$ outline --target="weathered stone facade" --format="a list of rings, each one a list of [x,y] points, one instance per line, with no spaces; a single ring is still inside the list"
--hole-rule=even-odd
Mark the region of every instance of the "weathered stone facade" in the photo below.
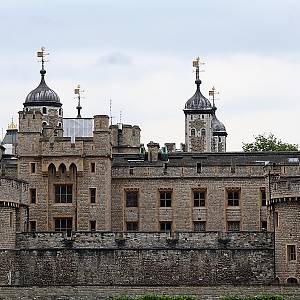
[[[190,285],[247,284],[296,283],[300,277],[300,270],[298,261],[300,230],[299,226],[300,152],[270,153],[225,153],[227,133],[223,124],[216,119],[215,108],[198,90],[201,82],[197,82],[197,92],[186,106],[186,151],[177,151],[171,142],[161,149],[159,144],[151,141],[146,148],[140,145],[140,128],[135,125],[109,125],[109,116],[97,115],[86,120],[89,125],[88,131],[78,131],[68,137],[64,131],[64,122],[60,100],[55,92],[46,86],[43,71],[41,85],[26,98],[23,110],[19,112],[19,127],[16,154],[5,154],[4,148],[0,147],[1,170],[0,189],[0,271],[0,285],[69,285],[73,284],[122,285]]]

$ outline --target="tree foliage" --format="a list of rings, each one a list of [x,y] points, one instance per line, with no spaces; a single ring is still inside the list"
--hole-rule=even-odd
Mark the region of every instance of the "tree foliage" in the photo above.
[[[270,133],[269,135],[263,134],[261,134],[255,137],[254,136],[255,140],[253,143],[243,143],[243,144],[242,148],[244,152],[252,152],[273,151],[299,151],[298,146],[297,144],[293,144],[285,143],[275,137],[274,134]]]

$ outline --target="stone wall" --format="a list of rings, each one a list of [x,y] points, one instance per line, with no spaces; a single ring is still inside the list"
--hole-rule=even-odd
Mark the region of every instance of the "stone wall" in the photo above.
[[[197,299],[206,300],[218,300],[225,296],[244,296],[242,297],[261,295],[282,295],[288,300],[298,300],[300,293],[300,286],[265,286],[259,285],[251,286],[245,285],[239,286],[233,285],[209,286],[203,286],[199,287],[193,286],[165,286],[167,287],[151,286],[140,287],[129,285],[131,286],[97,286],[93,285],[81,286],[73,286],[61,286],[39,287],[35,286],[31,287],[20,287],[10,286],[0,287],[1,299],[38,299],[43,300],[54,299],[91,300],[107,299],[113,297],[117,298],[122,296],[137,297],[147,294],[164,295],[176,296],[185,295],[193,296]]]
[[[187,285],[248,284],[264,284],[272,282],[274,275],[273,270],[274,252],[272,244],[273,240],[271,233],[257,233],[251,232],[226,234],[217,232],[205,233],[177,233],[172,235],[165,233],[133,233],[75,232],[70,238],[61,233],[47,233],[35,233],[17,234],[17,250],[15,250],[15,271],[11,272],[12,284],[23,285],[72,285],[76,284],[85,285],[90,284],[101,285]],[[8,251],[6,255],[12,255]],[[6,284],[5,280],[0,283]]]

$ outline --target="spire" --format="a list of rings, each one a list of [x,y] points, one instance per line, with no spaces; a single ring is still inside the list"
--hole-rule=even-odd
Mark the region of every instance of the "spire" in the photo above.
[[[197,86],[197,90],[200,90],[200,84],[202,83],[199,77],[200,67],[200,65],[204,65],[204,63],[200,61],[200,58],[198,57],[194,60],[193,61],[193,67],[196,68],[196,78],[195,83]]]
[[[8,126],[8,130],[17,130],[17,126],[14,122],[13,116],[11,119],[11,122]]]
[[[81,118],[81,110],[82,108],[80,100],[81,100],[81,92],[84,92],[84,90],[80,90],[80,85],[78,84],[76,88],[74,90],[75,95],[77,95],[78,103],[78,104],[76,108],[78,112],[77,117],[77,118]]]

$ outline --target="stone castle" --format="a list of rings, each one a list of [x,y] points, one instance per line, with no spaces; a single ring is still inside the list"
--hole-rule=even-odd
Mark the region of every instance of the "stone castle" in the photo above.
[[[29,93],[19,114],[19,129],[11,123],[0,147],[1,176],[0,181],[0,285],[28,286],[74,285],[160,285],[164,286],[185,285],[252,284],[298,283],[300,276],[300,177],[299,152],[264,152],[258,153],[226,152],[226,141],[227,133],[225,127],[217,118],[215,105],[200,92],[199,61],[196,65],[196,93],[185,103],[185,141],[180,150],[176,150],[175,144],[169,143],[160,148],[159,144],[151,141],[146,148],[140,143],[140,127],[135,125],[117,124],[109,125],[109,116],[96,114],[93,118],[81,118],[79,102],[77,118],[64,118],[61,99],[45,82],[46,71],[42,63],[41,81],[37,88]]]

